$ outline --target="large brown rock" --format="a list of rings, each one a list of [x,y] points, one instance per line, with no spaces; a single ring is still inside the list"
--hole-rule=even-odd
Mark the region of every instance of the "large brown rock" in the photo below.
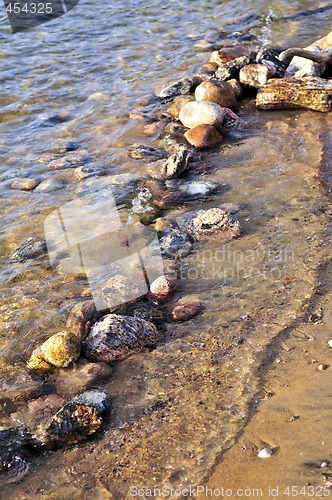
[[[185,127],[192,128],[202,124],[221,125],[223,121],[224,114],[221,106],[213,102],[208,101],[204,101],[198,102],[194,101],[186,104],[181,110],[179,114],[179,119]]]
[[[195,127],[189,130],[185,133],[185,137],[187,141],[197,149],[203,149],[213,147],[221,143],[222,139],[222,135],[217,131],[213,125],[202,124]]]
[[[204,101],[210,101],[218,104],[222,107],[233,108],[237,108],[238,105],[235,93],[231,85],[226,82],[220,82],[219,84],[208,81],[202,83],[195,89],[195,98],[197,102]]]

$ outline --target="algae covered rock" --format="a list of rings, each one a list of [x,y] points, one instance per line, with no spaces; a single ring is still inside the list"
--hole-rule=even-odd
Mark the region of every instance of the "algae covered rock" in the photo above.
[[[68,331],[63,331],[52,336],[48,339],[40,346],[33,351],[27,366],[32,370],[48,370],[54,367],[66,367],[71,363],[77,360],[80,354],[80,343],[78,338],[72,333]]]
[[[82,353],[88,359],[95,361],[101,361],[109,363],[122,360],[129,356],[134,352],[142,351],[145,347],[150,347],[154,345],[161,339],[161,335],[155,326],[150,322],[140,318],[114,314],[108,314],[100,321],[93,326],[89,335],[82,344]]]

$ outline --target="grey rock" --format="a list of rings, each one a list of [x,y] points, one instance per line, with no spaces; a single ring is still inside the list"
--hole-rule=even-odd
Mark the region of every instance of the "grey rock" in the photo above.
[[[158,91],[157,96],[163,98],[174,97],[178,95],[184,95],[191,94],[195,88],[200,82],[199,78],[195,76],[189,76],[171,84],[164,88],[159,92]]]
[[[178,225],[197,241],[203,240],[211,238],[216,238],[220,241],[226,242],[240,235],[240,228],[238,220],[232,215],[219,208],[211,208],[207,210],[199,210],[187,212],[181,216],[176,218]]]
[[[220,66],[216,72],[216,78],[220,80],[227,80],[233,78],[234,78],[241,68],[250,63],[250,57],[248,56],[242,56],[237,58],[236,58]]]
[[[22,262],[28,259],[33,259],[39,257],[47,252],[46,240],[35,237],[30,237],[23,242],[13,253],[10,259]]]
[[[190,238],[187,233],[175,227],[169,227],[162,232],[159,240],[161,252],[164,257],[176,258],[180,258],[185,257],[191,253],[192,249],[192,242]]]
[[[81,180],[89,177],[105,175],[106,173],[105,169],[97,168],[99,167],[89,166],[80,166],[75,169],[75,175],[78,180]]]
[[[153,324],[143,319],[113,314],[109,314],[93,326],[89,335],[82,344],[82,351],[84,356],[88,359],[96,361],[101,361],[109,363],[122,360],[134,353],[154,345],[161,339],[161,335]]]
[[[34,192],[44,192],[44,193],[56,191],[61,189],[64,187],[64,183],[59,179],[55,178],[51,178],[43,181],[35,188]]]
[[[190,153],[184,146],[180,146],[177,152],[168,158],[163,166],[162,170],[162,174],[163,178],[169,179],[180,175],[189,169],[189,165]]]
[[[167,157],[165,150],[152,147],[145,145],[135,144],[130,147],[128,154],[132,159],[147,159],[150,161],[155,161],[163,159]]]
[[[14,482],[20,480],[27,474],[29,466],[27,462],[28,455],[26,446],[31,440],[31,436],[24,429],[4,429],[0,430],[0,483],[1,485]]]

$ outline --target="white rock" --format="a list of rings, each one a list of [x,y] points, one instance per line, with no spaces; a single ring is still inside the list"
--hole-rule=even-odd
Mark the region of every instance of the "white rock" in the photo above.
[[[273,452],[272,450],[266,447],[259,451],[258,456],[260,458],[268,458],[272,456]]]
[[[221,125],[223,121],[224,115],[223,109],[217,104],[213,102],[207,101],[196,102],[195,100],[184,105],[180,111],[179,115],[179,119],[184,126],[190,128],[205,124],[208,125]]]
[[[328,342],[328,344],[332,349],[332,340],[331,338]]]

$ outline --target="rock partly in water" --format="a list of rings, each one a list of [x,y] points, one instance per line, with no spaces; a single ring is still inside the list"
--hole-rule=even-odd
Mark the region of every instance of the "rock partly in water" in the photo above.
[[[46,254],[47,250],[46,240],[36,237],[31,237],[27,239],[12,253],[11,258],[13,260],[22,262],[28,259],[33,259],[45,254]]]
[[[29,416],[32,420],[34,422],[38,424],[50,418],[56,412],[65,404],[65,400],[61,397],[56,394],[48,394],[32,400],[28,402],[28,406]]]
[[[198,302],[187,302],[189,303],[184,303],[177,306],[172,310],[172,316],[175,321],[186,321],[198,315],[204,311],[205,307],[202,303]]]
[[[180,80],[171,84],[164,88],[156,94],[158,97],[165,98],[174,97],[180,95],[184,95],[191,94],[196,86],[201,82],[196,76],[188,76]]]
[[[17,189],[25,191],[30,191],[34,189],[38,184],[38,183],[35,179],[29,178],[15,178],[11,185],[12,190],[13,189]]]
[[[151,283],[150,290],[151,297],[159,302],[163,302],[167,300],[176,292],[179,287],[179,280],[175,274],[165,275],[161,276]]]
[[[153,304],[146,302],[140,302],[142,303],[137,303],[128,307],[127,310],[127,314],[134,317],[143,319],[152,323],[158,325],[162,324],[165,320],[165,314],[161,308]]]
[[[177,152],[168,158],[164,164],[162,170],[162,178],[168,179],[179,176],[189,169],[189,165],[190,153],[185,146],[180,146]]]
[[[28,372],[25,368],[17,366],[7,366],[6,371],[2,370],[0,392],[0,401],[8,399],[18,401],[25,398],[34,398],[39,396],[47,385],[37,376]]]
[[[192,249],[192,242],[188,234],[178,228],[172,226],[163,230],[159,238],[159,241],[161,252],[164,257],[175,258],[181,258],[185,257],[191,253]]]
[[[150,146],[138,144],[133,144],[129,149],[128,154],[131,158],[136,159],[147,159],[150,161],[155,161],[165,159],[167,156],[165,150],[156,148]]]
[[[197,241],[214,238],[216,238],[221,242],[226,242],[240,235],[240,226],[238,220],[232,215],[219,208],[211,208],[207,210],[199,210],[188,212],[179,217],[176,218],[176,221],[181,228],[189,233],[192,238]]]
[[[216,129],[213,125],[203,124],[194,127],[188,130],[184,135],[187,141],[193,146],[197,149],[204,149],[214,147],[222,142],[222,136]]]
[[[222,82],[216,83],[209,81],[205,81],[198,86],[195,91],[195,98],[197,102],[204,101],[209,101],[218,104],[222,107],[233,108],[237,108],[238,106],[237,99],[234,91],[232,86],[227,82]]]
[[[30,359],[27,365],[29,369],[40,371],[52,369],[54,367],[66,367],[71,363],[77,360],[80,354],[80,343],[77,337],[72,333],[68,331],[63,331],[52,336],[32,352]]]
[[[56,191],[62,189],[64,186],[64,184],[60,179],[56,178],[51,178],[43,181],[35,188],[35,192],[44,192],[44,193]]]
[[[82,344],[82,353],[88,359],[95,361],[100,361],[110,363],[122,360],[128,357],[133,353],[138,352],[147,347],[152,347],[161,339],[161,335],[152,323],[143,319],[135,317],[116,315],[118,314],[109,314],[93,326],[89,335]]]
[[[213,102],[205,101],[198,102],[194,101],[186,104],[181,110],[179,115],[179,119],[184,126],[191,128],[204,124],[220,126],[222,124],[224,115],[222,108],[217,104]]]
[[[64,169],[81,166],[93,160],[91,156],[84,154],[80,154],[68,153],[60,158],[52,161],[48,164],[48,168],[53,170]]]
[[[236,128],[240,126],[243,122],[237,114],[232,111],[232,110],[227,108],[223,108],[224,114],[223,127],[226,128]]]
[[[250,56],[242,56],[231,60],[221,65],[216,72],[216,78],[223,81],[231,79],[236,77],[241,68],[250,63]]]
[[[104,169],[92,166],[82,166],[75,168],[75,177],[79,180],[95,176],[101,176],[106,174],[106,170]]]
[[[204,180],[199,180],[195,181],[191,181],[185,182],[177,188],[185,194],[187,199],[192,199],[203,198],[208,197],[220,190],[221,185],[210,181]],[[225,187],[225,185],[222,186]]]
[[[107,380],[111,377],[113,369],[109,364],[98,362],[90,362],[85,359],[79,359],[73,366],[63,370],[59,370],[53,374],[55,381],[54,385],[55,385],[59,394],[63,395],[67,398],[90,387],[95,386],[99,381]]]
[[[57,448],[62,446],[75,444],[85,440],[95,434],[101,428],[105,416],[111,407],[111,401],[110,397],[106,392],[97,390],[93,390],[85,392],[69,401],[53,416],[44,424],[40,425],[35,434],[36,443],[47,449]]]
[[[266,65],[262,64],[250,64],[241,68],[239,76],[240,81],[242,85],[252,88],[258,89],[264,85],[273,76],[269,69]]]
[[[97,310],[94,300],[90,299],[79,303],[74,306],[70,312],[66,325],[66,329],[68,330],[78,337],[79,340],[82,341],[86,338],[89,332],[91,327],[101,316],[102,312]]]

